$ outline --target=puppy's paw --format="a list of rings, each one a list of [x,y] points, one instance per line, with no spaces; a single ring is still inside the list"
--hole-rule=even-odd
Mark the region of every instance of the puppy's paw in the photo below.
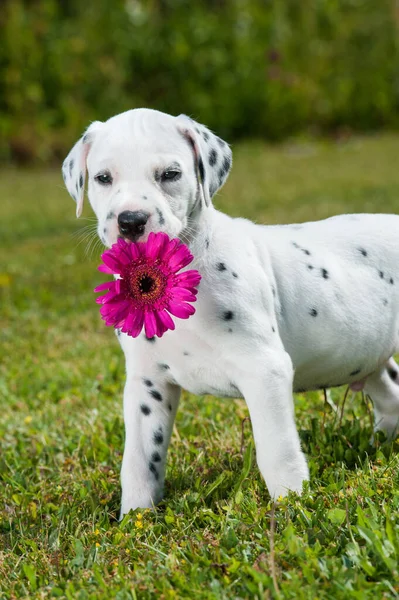
[[[120,514],[120,520],[132,510],[149,508],[152,509],[162,500],[163,494],[162,489],[146,488],[141,487],[133,490],[123,490],[122,493],[121,509]]]
[[[387,437],[387,441],[394,441],[399,434],[399,414],[382,414],[375,411],[375,419],[374,432],[382,431]],[[374,435],[373,437],[370,443],[374,443]]]
[[[275,465],[269,472],[265,479],[268,490],[272,498],[276,500],[280,497],[284,497],[291,491],[301,495],[304,481],[309,481],[309,472],[306,459],[303,453],[299,452],[295,457]]]

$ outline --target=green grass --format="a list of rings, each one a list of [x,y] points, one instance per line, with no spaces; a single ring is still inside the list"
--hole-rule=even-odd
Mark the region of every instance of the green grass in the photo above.
[[[0,599],[66,598],[70,599],[217,598],[367,599],[399,597],[399,515],[398,444],[386,444],[379,437],[374,446],[368,445],[372,430],[370,403],[359,395],[349,397],[339,425],[344,388],[332,390],[331,399],[339,408],[338,415],[319,393],[296,395],[297,424],[310,465],[311,483],[301,498],[292,495],[274,508],[255,464],[251,431],[244,402],[183,395],[170,450],[165,499],[155,511],[137,511],[117,523],[120,498],[119,475],[124,438],[121,404],[124,370],[123,357],[113,332],[101,323],[91,289],[102,280],[96,269],[98,253],[89,258],[72,234],[88,223],[74,220],[74,206],[64,190],[59,172],[2,170],[0,181],[0,314],[2,359],[0,365]],[[325,217],[342,212],[399,212],[399,137],[387,136],[353,139],[343,144],[304,141],[273,147],[251,142],[236,147],[233,175],[215,203],[225,211],[266,223],[291,222]]]

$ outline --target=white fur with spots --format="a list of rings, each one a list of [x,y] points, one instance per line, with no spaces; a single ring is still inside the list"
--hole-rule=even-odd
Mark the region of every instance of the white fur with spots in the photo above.
[[[126,439],[122,470],[122,515],[137,507],[151,507],[162,498],[166,456],[181,387],[195,394],[209,393],[229,397],[244,397],[249,409],[255,439],[258,465],[273,498],[293,490],[299,493],[309,473],[294,421],[293,392],[347,384],[365,389],[375,403],[375,429],[383,429],[391,437],[397,433],[399,417],[399,389],[396,364],[391,357],[399,348],[399,217],[395,215],[345,215],[318,222],[281,226],[258,226],[245,219],[234,219],[214,209],[212,198],[225,181],[231,166],[231,148],[206,128],[184,116],[175,117],[147,109],[137,109],[91,125],[66,158],[63,169],[65,183],[81,212],[86,168],[88,175],[88,197],[98,219],[98,232],[105,245],[111,246],[119,236],[117,216],[125,210],[146,212],[148,219],[141,241],[152,231],[164,231],[171,237],[179,237],[189,245],[196,259],[188,268],[197,268],[202,275],[195,315],[187,321],[176,320],[176,331],[168,331],[161,339],[147,340],[143,333],[138,339],[118,335],[126,359],[127,377],[124,395]],[[176,181],[163,181],[163,173],[172,167],[180,173]],[[111,182],[100,183],[97,176],[108,172]]]

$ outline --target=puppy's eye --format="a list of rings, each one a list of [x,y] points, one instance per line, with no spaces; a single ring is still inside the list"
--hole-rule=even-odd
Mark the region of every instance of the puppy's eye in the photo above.
[[[162,181],[177,181],[181,176],[181,172],[177,170],[169,169],[168,169],[162,173],[161,178]]]
[[[112,184],[113,180],[113,179],[110,173],[108,172],[102,172],[104,173],[99,173],[99,174],[95,176],[95,180],[99,183],[103,185],[108,185]]]

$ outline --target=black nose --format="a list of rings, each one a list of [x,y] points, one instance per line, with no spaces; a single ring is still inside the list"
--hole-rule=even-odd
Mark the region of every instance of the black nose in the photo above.
[[[141,211],[124,211],[118,215],[118,225],[120,233],[132,241],[134,241],[144,233],[146,223],[149,217],[149,214]]]

